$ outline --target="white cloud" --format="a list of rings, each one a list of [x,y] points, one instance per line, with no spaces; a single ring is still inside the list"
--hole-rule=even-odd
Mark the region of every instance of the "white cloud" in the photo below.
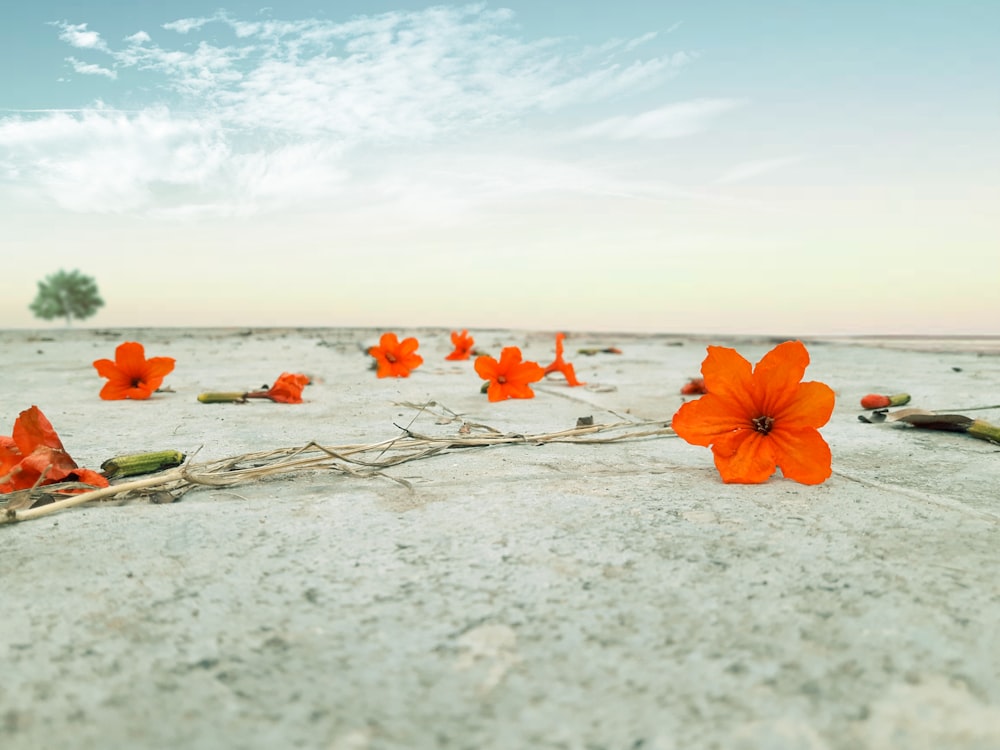
[[[579,129],[574,133],[579,137],[603,137],[617,140],[636,139],[661,139],[674,138],[696,134],[708,128],[711,120],[742,105],[744,101],[733,99],[700,99],[666,106],[631,116],[619,116],[605,119]]]
[[[728,184],[740,182],[795,164],[803,160],[801,156],[790,156],[771,159],[742,162],[734,166],[716,180],[717,184]]]
[[[53,23],[61,29],[59,37],[64,41],[75,47],[84,49],[107,50],[107,45],[101,38],[98,32],[87,30],[87,23],[73,25],[64,21]]]
[[[113,80],[117,79],[117,72],[113,70],[95,64],[83,62],[71,57],[65,59],[73,66],[76,73],[87,75],[100,75],[105,76]]]
[[[17,163],[21,181],[33,185],[57,204],[71,210],[111,213],[148,208],[153,200],[152,185],[168,184],[195,190],[220,169],[229,153],[218,128],[203,120],[174,119],[165,109],[149,110],[132,116],[95,109],[82,114],[52,113],[40,119],[11,118],[0,120],[0,144],[18,155]]]
[[[0,120],[0,160],[60,205],[80,211],[139,211],[164,214],[245,212],[311,196],[318,199],[340,194],[355,176],[343,165],[356,156],[387,148],[410,147],[440,154],[478,134],[517,131],[528,117],[650,90],[662,84],[693,59],[693,53],[675,50],[637,56],[659,42],[655,32],[586,49],[568,39],[522,37],[508,9],[491,10],[483,5],[433,7],[354,17],[342,23],[319,19],[242,21],[225,13],[164,23],[163,29],[186,37],[181,43],[166,33],[164,41],[138,30],[113,49],[84,24],[57,23],[65,43],[105,54],[110,66],[70,59],[77,73],[115,78],[121,70],[131,70],[144,91],[159,92],[162,100],[133,114],[105,106],[78,113],[54,112]],[[666,137],[698,129],[710,116],[736,105],[727,100],[708,100],[658,110],[635,118],[613,118],[591,127],[591,134],[615,138]],[[230,42],[221,44],[205,31],[214,24],[231,31]],[[540,183],[548,190],[558,190],[559,179]]]

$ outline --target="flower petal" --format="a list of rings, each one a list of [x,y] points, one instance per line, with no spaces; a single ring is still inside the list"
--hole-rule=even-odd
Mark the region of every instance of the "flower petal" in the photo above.
[[[509,376],[510,370],[522,362],[522,354],[519,347],[511,346],[502,349],[500,358],[498,364],[498,373]]]
[[[719,346],[707,346],[708,354],[702,364],[701,371],[706,384],[707,391],[731,403],[734,411],[749,414],[757,409],[754,404],[752,368],[751,364],[733,349]]]
[[[498,361],[489,355],[481,355],[474,361],[474,369],[481,378],[485,380],[495,380],[498,374]]]
[[[684,440],[695,445],[707,446],[738,429],[750,427],[750,416],[735,410],[731,400],[712,392],[697,399],[684,403],[673,417],[671,425],[674,431]]]
[[[541,380],[545,374],[544,369],[535,362],[530,361],[526,361],[518,364],[509,371],[506,376],[509,384],[524,385]]]
[[[780,411],[773,415],[776,422],[783,428],[792,429],[819,428],[826,424],[831,417],[835,402],[835,395],[832,389],[824,383],[813,381],[808,381],[797,386],[795,395],[789,403]]]
[[[417,350],[419,343],[417,339],[413,337],[409,337],[404,339],[399,345],[397,352],[397,357],[401,359],[407,357]]]
[[[141,376],[145,370],[146,362],[143,345],[136,342],[125,342],[116,347],[115,360],[118,369],[133,378]]]
[[[820,484],[831,476],[831,452],[829,446],[817,430],[811,428],[801,429],[789,429],[775,428],[768,436],[775,446],[776,460],[785,477],[804,484]]]
[[[93,361],[93,365],[100,376],[106,378],[111,378],[120,376],[125,377],[118,368],[118,366],[111,360],[106,358]]]
[[[21,454],[26,457],[34,451],[37,447],[42,446],[58,450],[64,450],[62,443],[50,422],[37,406],[33,405],[19,414],[14,424],[11,437]]]
[[[795,399],[798,386],[810,361],[809,355],[804,345],[799,341],[787,341],[776,346],[761,358],[754,369],[753,378],[757,405],[762,413],[776,418]]]
[[[154,357],[147,360],[144,367],[144,380],[151,381],[158,378],[159,380],[155,387],[158,387],[164,377],[175,369],[175,359],[168,357]]]
[[[754,430],[741,430],[727,438],[719,441],[712,448],[716,466],[724,483],[736,483],[755,484],[764,482],[775,473],[776,466],[773,444],[770,437]]]

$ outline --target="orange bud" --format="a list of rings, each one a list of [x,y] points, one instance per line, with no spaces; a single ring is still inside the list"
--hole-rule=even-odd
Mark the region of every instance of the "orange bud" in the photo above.
[[[868,394],[861,399],[861,407],[868,409],[874,409],[898,406],[904,405],[910,401],[910,395],[906,393],[900,393],[887,396],[879,394]]]
[[[890,400],[888,396],[877,394],[868,394],[861,398],[861,406],[866,409],[871,409],[884,408],[890,406]]]

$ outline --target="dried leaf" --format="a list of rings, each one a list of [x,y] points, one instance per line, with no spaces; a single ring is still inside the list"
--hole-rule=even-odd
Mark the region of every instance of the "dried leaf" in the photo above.
[[[887,416],[887,420],[893,422],[900,421],[920,428],[959,432],[966,432],[975,420],[964,415],[956,414],[938,414],[933,412],[917,409],[904,409],[892,413]]]

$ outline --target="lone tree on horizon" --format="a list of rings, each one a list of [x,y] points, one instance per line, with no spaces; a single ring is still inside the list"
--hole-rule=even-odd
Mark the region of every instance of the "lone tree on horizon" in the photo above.
[[[35,316],[47,320],[64,316],[68,327],[74,318],[83,319],[93,316],[104,303],[100,296],[94,279],[75,270],[68,272],[60,270],[38,282],[38,292],[34,300],[30,303],[29,308]]]

